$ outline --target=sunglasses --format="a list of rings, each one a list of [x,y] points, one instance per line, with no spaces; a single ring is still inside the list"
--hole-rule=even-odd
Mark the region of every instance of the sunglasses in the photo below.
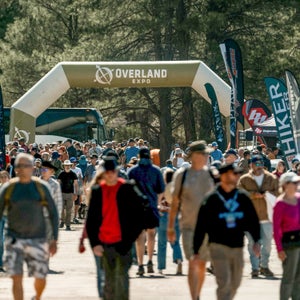
[[[41,168],[41,172],[46,172],[51,169],[47,168]]]
[[[31,164],[18,164],[14,167],[17,168],[31,168],[34,166]]]
[[[263,166],[265,165],[261,162],[257,162],[256,161],[255,166]]]

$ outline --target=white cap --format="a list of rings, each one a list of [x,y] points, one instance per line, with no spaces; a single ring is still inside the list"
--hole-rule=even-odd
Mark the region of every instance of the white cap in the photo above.
[[[282,174],[279,180],[280,186],[282,186],[287,183],[294,182],[300,182],[300,175],[299,177],[296,173],[292,172],[289,172]]]

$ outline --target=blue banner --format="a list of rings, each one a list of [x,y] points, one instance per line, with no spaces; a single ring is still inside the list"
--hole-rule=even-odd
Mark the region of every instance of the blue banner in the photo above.
[[[219,108],[217,97],[214,89],[212,85],[208,83],[207,83],[203,86],[205,86],[208,96],[211,100],[213,116],[214,130],[215,135],[219,148],[222,152],[225,152],[226,148],[226,140],[223,128],[223,126],[221,114]]]
[[[284,83],[279,79],[271,77],[266,77],[264,80],[272,107],[273,112],[278,133],[278,137],[281,145],[281,149],[285,156],[287,162],[290,168],[292,167],[291,160],[296,156],[297,152],[296,146],[295,142],[291,123],[289,102],[287,89]]]
[[[3,102],[2,89],[0,84],[0,169],[2,170],[6,168],[6,159],[5,155],[6,151],[5,144],[5,140],[4,121],[4,107]]]

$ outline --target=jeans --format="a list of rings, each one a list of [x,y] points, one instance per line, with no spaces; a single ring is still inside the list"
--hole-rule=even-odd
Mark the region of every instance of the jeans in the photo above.
[[[252,266],[252,270],[259,270],[260,267],[264,268],[268,268],[270,254],[271,252],[271,243],[273,235],[273,229],[272,224],[273,223],[270,222],[266,223],[260,223],[260,232],[261,238],[259,242],[261,246],[261,253],[260,258],[255,256],[254,252],[253,251],[253,246],[254,242],[251,235],[247,232],[246,235],[248,239],[248,251],[250,255],[250,261]]]
[[[103,266],[105,274],[104,296],[103,300],[129,300],[129,277],[128,272],[131,265],[132,260],[131,253],[131,249],[125,254],[120,254],[116,249],[114,245],[104,245],[104,251],[102,259],[103,261]]]
[[[103,267],[102,257],[101,257],[94,255],[95,259],[97,275],[97,286],[99,298],[103,298],[104,294],[104,289],[105,277],[105,273]]]
[[[158,252],[157,256],[158,264],[158,269],[161,270],[166,269],[166,262],[167,240],[167,233],[168,217],[168,213],[164,211],[161,215],[158,230]],[[176,240],[171,246],[173,250],[173,262],[177,262],[179,260],[183,261],[182,254],[182,253],[179,242],[180,234],[178,218],[178,215],[175,220],[175,230],[177,239]]]
[[[0,267],[3,267],[3,262],[4,246],[4,241],[5,237],[4,230],[6,219],[3,215],[2,219],[0,219]]]

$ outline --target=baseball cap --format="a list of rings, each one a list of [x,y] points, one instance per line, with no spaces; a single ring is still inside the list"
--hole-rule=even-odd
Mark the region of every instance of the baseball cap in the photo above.
[[[71,163],[74,163],[78,160],[74,157],[71,157],[70,160]]]
[[[116,159],[114,157],[110,156],[111,157],[104,157],[103,161],[102,166],[103,167],[105,171],[114,170],[116,170],[118,168],[118,164]]]
[[[298,158],[293,158],[291,162],[293,163],[291,164],[293,164],[300,161],[299,160]]]
[[[250,159],[251,163],[261,162],[263,165],[263,160],[262,156],[258,155],[254,155],[253,157],[252,155],[251,161]]]
[[[47,161],[43,161],[42,163],[42,167],[49,168],[50,169],[54,169],[52,170],[56,171],[59,169],[52,164],[50,163],[52,162]]]
[[[180,148],[176,148],[175,150],[175,154],[181,154],[183,152]]]
[[[237,152],[233,149],[231,148],[229,149],[225,152],[226,157],[228,155],[233,155],[237,156]]]
[[[127,141],[129,142],[127,143],[134,142],[136,141],[132,138],[131,138]]]
[[[300,182],[300,175],[299,177],[296,173],[292,172],[288,172],[283,174],[282,174],[279,180],[279,182],[280,186],[281,186],[287,183],[294,182],[292,183],[299,182]]]
[[[234,163],[232,164],[225,164],[220,166],[218,170],[219,172],[219,174],[223,174],[231,170],[235,173],[242,173],[243,171],[243,169],[239,167]]]
[[[64,143],[68,142],[72,144],[72,139],[69,138],[67,139],[62,143]]]
[[[198,141],[195,141],[191,143],[189,147],[189,151],[190,153],[197,152],[206,153],[208,154],[210,152],[208,147],[207,146],[206,142],[202,140]]]
[[[148,148],[144,147],[140,149],[139,152],[139,157],[142,158],[150,159],[150,152]]]
[[[211,147],[217,147],[218,145],[218,143],[214,141],[214,143],[213,141],[211,145],[213,146]]]
[[[57,151],[53,151],[52,154],[52,159],[56,159],[60,157],[60,155]]]

